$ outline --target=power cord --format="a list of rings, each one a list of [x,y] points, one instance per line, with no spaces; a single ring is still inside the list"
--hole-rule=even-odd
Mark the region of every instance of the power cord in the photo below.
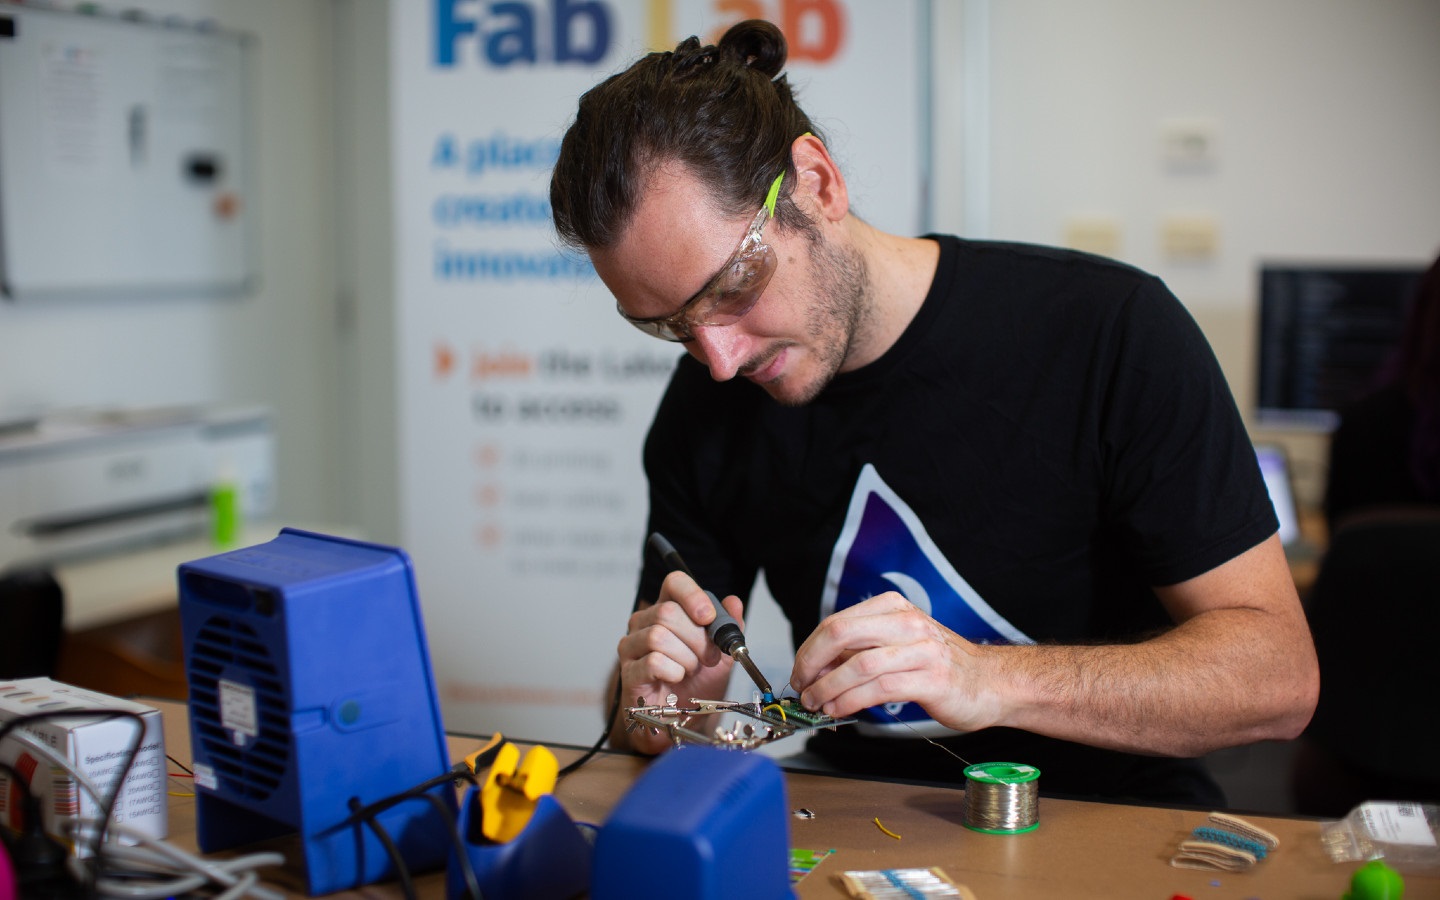
[[[257,869],[284,864],[284,855],[274,852],[255,853],[223,860],[209,860],[183,850],[131,826],[110,822],[107,832],[134,842],[134,847],[116,843],[107,844],[105,854],[106,870],[95,877],[92,883],[96,896],[134,900],[162,900],[213,885],[222,889],[214,900],[235,900],[242,897],[252,897],[256,900],[284,900],[285,893],[260,885]],[[98,830],[106,824],[91,818],[68,823],[77,836],[89,830]],[[85,876],[84,861],[70,857],[70,868],[77,878]]]
[[[596,755],[604,745],[619,711],[621,699],[622,687],[618,671],[616,675],[616,685],[613,700],[606,718],[606,724],[601,734],[595,743],[579,758],[558,771],[556,777],[561,778],[580,768]]]
[[[66,834],[77,848],[90,844],[90,858],[68,853],[61,843],[45,833],[39,804],[26,780],[10,765],[0,764],[24,789],[28,846],[35,849],[11,852],[32,876],[24,881],[25,895],[124,898],[131,900],[159,900],[214,885],[221,889],[215,900],[252,897],[258,900],[283,900],[283,894],[259,884],[258,867],[282,865],[285,858],[277,853],[252,854],[224,861],[210,861],[180,849],[137,828],[113,821],[114,805],[143,742],[146,723],[136,714],[112,710],[66,710],[15,719],[0,731],[0,739],[7,737],[18,741],[67,773],[104,813],[103,817],[66,820]],[[78,716],[105,719],[117,716],[135,719],[138,731],[112,790],[106,795],[69,759],[20,727],[38,720]],[[33,879],[40,871],[47,877],[43,883]],[[54,851],[58,851],[58,873],[54,868]],[[134,846],[119,843],[120,837]]]
[[[65,709],[34,713],[14,718],[0,725],[0,745],[13,733],[20,735],[19,729],[45,721],[80,718],[106,721],[121,718],[135,722],[134,734],[123,756],[112,789],[107,797],[102,798],[94,786],[69,760],[58,754],[49,756],[89,791],[100,807],[99,827],[95,831],[90,845],[89,864],[77,868],[73,863],[70,870],[80,887],[90,894],[95,894],[94,882],[100,865],[104,842],[117,801],[142,746],[146,730],[146,723],[137,713],[122,710]],[[81,839],[77,834],[74,860],[79,863]],[[28,779],[24,779],[25,793],[32,793]],[[43,832],[43,821],[36,816],[36,824]],[[12,778],[20,774],[11,767]]]
[[[0,830],[6,852],[11,860],[19,888],[23,889],[23,895],[43,894],[49,896],[62,895],[64,891],[78,889],[70,881],[65,865],[67,851],[61,844],[45,832],[41,804],[30,788],[27,780],[9,763],[0,762],[0,769],[6,772],[18,788],[21,830],[13,835],[7,830]]]
[[[132,827],[111,821],[115,804],[143,743],[146,723],[139,715],[119,710],[62,710],[16,718],[0,726],[0,741],[12,737],[66,772],[100,807],[100,817],[67,821],[67,836],[73,839],[77,852],[73,854],[44,830],[41,807],[27,780],[9,764],[0,764],[20,788],[26,829],[13,839],[6,835],[6,847],[27,889],[23,895],[125,898],[129,900],[160,900],[214,885],[222,889],[214,900],[236,900],[245,896],[263,900],[283,900],[283,894],[261,886],[256,869],[284,864],[284,857],[277,853],[258,853],[223,861],[211,861],[185,851]],[[375,832],[395,866],[406,898],[415,896],[413,879],[396,845],[377,818],[394,805],[414,799],[424,799],[435,807],[453,840],[470,900],[485,900],[450,809],[432,789],[464,780],[475,783],[475,772],[489,765],[506,741],[497,733],[483,746],[445,772],[401,792],[366,805],[351,800],[351,815],[344,824],[365,824]],[[19,728],[36,722],[64,717],[129,718],[138,723],[112,790],[105,794],[65,756]],[[82,859],[77,849],[89,841],[90,858]],[[129,847],[106,838],[121,837],[135,844]]]
[[[369,827],[383,846],[397,872],[403,894],[409,900],[415,899],[413,876],[393,840],[377,818],[384,812],[401,803],[416,799],[425,799],[435,807],[451,837],[470,900],[483,900],[476,875],[453,816],[441,798],[432,793],[434,788],[464,780],[474,784],[477,772],[490,764],[507,741],[497,732],[488,742],[443,773],[397,793],[368,804],[361,804],[358,798],[352,798],[349,805],[351,815],[339,827],[363,823]]]
[[[580,758],[560,769],[557,773],[557,780],[580,768],[596,755],[604,745],[613,727],[620,708],[622,696],[622,680],[617,661],[617,668],[615,674],[616,685],[611,705],[602,731],[598,739]],[[644,602],[643,597],[637,596],[632,604],[631,615],[638,611]]]

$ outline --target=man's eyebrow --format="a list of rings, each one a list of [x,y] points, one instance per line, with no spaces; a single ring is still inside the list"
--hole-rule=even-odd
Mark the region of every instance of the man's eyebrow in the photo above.
[[[683,310],[702,296],[718,281],[730,266],[731,262],[734,258],[733,252],[710,277],[709,277],[698,291],[685,301],[677,312]]]
[[[733,251],[715,272],[707,279],[699,290],[688,298],[672,313],[649,317],[629,317],[631,321],[644,323],[668,321],[680,315],[709,290],[714,283],[721,277],[730,265],[735,255]]]

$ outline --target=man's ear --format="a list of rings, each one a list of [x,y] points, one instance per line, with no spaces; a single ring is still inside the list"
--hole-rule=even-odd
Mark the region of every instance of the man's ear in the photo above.
[[[820,138],[808,133],[795,139],[792,145],[792,158],[797,174],[797,182],[791,199],[813,220],[839,223],[848,213],[848,192],[843,176]]]

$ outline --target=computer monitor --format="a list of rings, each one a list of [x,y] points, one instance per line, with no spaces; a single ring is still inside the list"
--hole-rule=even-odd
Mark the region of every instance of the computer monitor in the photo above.
[[[1395,349],[1424,266],[1381,266],[1267,263],[1261,266],[1256,422],[1262,426],[1328,431],[1337,425],[1339,409],[1373,389],[1381,369]]]

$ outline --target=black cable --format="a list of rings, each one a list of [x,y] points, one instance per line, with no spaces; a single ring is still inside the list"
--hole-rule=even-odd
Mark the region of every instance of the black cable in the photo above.
[[[617,666],[615,691],[613,701],[606,719],[606,724],[602,733],[595,743],[580,758],[557,771],[557,780],[578,769],[596,755],[605,743],[618,715],[621,699],[622,688],[620,674]]]
[[[401,888],[406,900],[417,900],[414,888],[413,878],[398,848],[386,830],[373,815],[363,811],[359,799],[352,797],[348,804],[353,816],[359,816],[361,821],[368,825],[379,840],[396,869],[401,884]]]
[[[593,758],[604,745],[611,731],[615,726],[621,702],[622,688],[622,678],[617,659],[615,693],[601,735],[585,754],[575,761],[557,771],[557,780],[576,770]],[[637,595],[630,611],[631,616],[641,608],[643,597]]]
[[[484,900],[473,865],[468,854],[464,837],[460,834],[455,816],[441,798],[434,794],[427,793],[420,795],[431,803],[447,826],[467,890],[468,896],[473,900]]]
[[[440,774],[404,790],[366,805],[363,809],[376,813],[381,812],[404,800],[419,796],[440,786],[450,784],[462,779],[473,781],[473,776],[463,762]]]
[[[167,760],[182,770],[185,774],[193,776],[193,770],[187,767],[173,756],[168,754],[167,755]]]
[[[34,713],[14,718],[0,725],[0,745],[11,731],[35,722],[66,718],[86,718],[98,720],[102,722],[117,718],[128,718],[136,723],[135,733],[124,759],[123,765],[108,798],[101,801],[101,823],[94,836],[91,845],[91,862],[85,867],[89,876],[88,883],[81,886],[93,897],[97,895],[96,883],[102,863],[103,843],[116,804],[144,741],[146,723],[140,715],[127,710],[68,709]],[[77,781],[77,791],[82,790]]]
[[[19,789],[22,821],[21,828],[12,839],[6,832],[3,842],[14,866],[17,878],[21,884],[39,879],[49,881],[65,875],[64,862],[67,852],[63,846],[45,832],[42,807],[29,782],[13,765],[0,761],[0,769],[6,772]]]
[[[471,897],[475,900],[483,900],[476,877],[454,817],[441,797],[433,793],[433,789],[463,780],[476,784],[471,765],[478,769],[492,760],[506,742],[500,741],[494,746],[475,756],[473,762],[461,762],[444,772],[404,790],[367,804],[361,804],[358,798],[352,798],[349,803],[351,815],[339,825],[343,827],[363,823],[369,825],[385,847],[387,853],[401,875],[402,884],[409,882],[412,886],[406,893],[407,898],[413,896],[413,882],[397,847],[377,820],[379,815],[408,800],[423,799],[431,803],[441,815],[442,821],[451,835]]]
[[[455,782],[463,779],[475,784],[475,780],[467,764],[461,763],[443,773],[404,790],[364,805],[358,805],[358,798],[352,799],[351,816],[338,825],[342,827],[358,823],[367,817],[377,815],[407,800],[421,797],[437,787]],[[488,761],[502,744],[488,751],[477,758],[477,769],[480,761]]]

